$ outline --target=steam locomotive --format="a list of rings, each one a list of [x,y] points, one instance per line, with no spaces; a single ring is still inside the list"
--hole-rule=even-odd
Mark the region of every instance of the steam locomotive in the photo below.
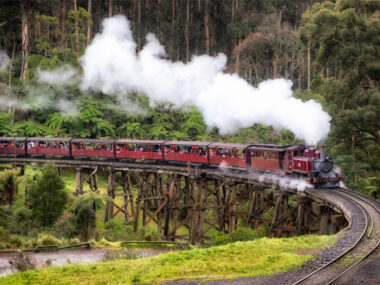
[[[281,174],[304,179],[308,182],[317,186],[330,188],[339,186],[339,182],[344,180],[333,170],[333,160],[326,158],[323,145],[318,149],[300,144],[291,146],[268,144],[243,144],[212,142],[188,141],[143,140],[85,139],[28,137],[0,137],[0,155],[11,156],[35,156],[44,157],[55,156],[73,159],[110,159],[122,161],[127,160],[148,160],[165,163],[195,164],[210,167],[229,167],[237,169],[246,169]]]

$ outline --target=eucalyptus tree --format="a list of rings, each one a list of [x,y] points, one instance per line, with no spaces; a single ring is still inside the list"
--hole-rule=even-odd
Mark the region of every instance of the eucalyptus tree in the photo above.
[[[380,69],[379,65],[380,57],[380,20],[378,16],[380,5],[378,1],[356,1],[342,0],[334,3],[328,1],[315,4],[303,17],[300,32],[300,40],[304,47],[310,44],[315,47],[315,55],[312,59],[311,67],[312,71],[311,94],[316,98],[324,97],[321,101],[332,117],[332,128],[327,142],[333,155],[337,156],[344,173],[348,178],[349,186],[357,187],[358,174],[368,176],[378,175],[380,171],[380,135],[379,131],[380,111]]]

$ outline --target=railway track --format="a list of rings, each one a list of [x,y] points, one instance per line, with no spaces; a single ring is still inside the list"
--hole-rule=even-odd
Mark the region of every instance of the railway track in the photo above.
[[[293,283],[293,285],[300,284],[337,284],[356,268],[380,246],[380,203],[358,193],[348,190],[341,189],[337,190],[330,190],[333,194],[345,200],[345,204],[350,204],[354,214],[351,231],[353,235],[350,239],[351,242],[344,247],[334,256],[329,260],[322,263],[319,267],[300,279]],[[336,264],[345,257],[349,257],[355,260],[348,265]]]

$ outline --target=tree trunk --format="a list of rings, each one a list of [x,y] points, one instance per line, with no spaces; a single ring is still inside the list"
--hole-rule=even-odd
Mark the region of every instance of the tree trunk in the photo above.
[[[157,36],[159,40],[162,40],[162,35],[160,26],[161,16],[161,0],[158,0],[157,3],[157,14],[156,18],[157,32],[156,31],[157,35]]]
[[[113,13],[113,0],[109,0],[108,11],[108,17],[112,17]]]
[[[205,11],[204,15],[205,33],[205,42],[206,54],[209,55],[210,51],[210,43],[209,26],[209,17],[208,4],[207,0],[205,0]]]
[[[27,0],[22,0],[21,3],[21,12],[22,32],[22,60],[21,73],[20,77],[21,81],[25,80],[25,77],[27,69],[27,62],[29,54],[29,32],[28,13]]]
[[[16,43],[15,39],[13,40],[13,44],[12,55],[9,64],[9,71],[8,86],[11,87],[12,75],[12,70],[14,57],[15,53]],[[11,107],[11,98],[12,94],[11,90],[9,90],[8,94],[8,112],[9,114],[13,112],[12,108]]]
[[[87,41],[89,42],[91,38],[91,27],[90,22],[88,19],[87,26]],[[92,18],[92,0],[88,0],[88,12],[91,16]]]
[[[75,20],[75,51],[78,52],[79,40],[78,26],[78,22],[79,21]],[[77,0],[73,0],[74,6],[74,10],[77,11]]]
[[[169,49],[170,57],[174,58],[174,49],[175,39],[174,35],[175,31],[175,0],[172,0],[172,11],[171,28],[171,43]]]
[[[189,0],[187,0],[186,3],[186,20],[185,31],[186,49],[186,62],[190,61],[189,60],[190,52],[190,35],[189,26],[190,10]]]
[[[307,80],[307,90],[310,90],[311,73],[311,46],[310,42],[308,42],[307,47],[307,77],[308,75]]]
[[[138,51],[142,50],[141,49],[141,0],[137,0],[137,6],[138,22],[137,26],[138,40]]]
[[[232,0],[231,11],[231,22],[234,23],[235,21],[235,0]]]
[[[39,19],[40,13],[38,9],[37,8],[34,12],[34,18],[36,21],[34,27],[34,33],[36,38],[39,38],[41,34],[41,25]]]
[[[66,0],[62,0],[61,5],[60,26],[61,24],[61,37],[60,42],[62,43],[64,41],[65,37],[65,28],[66,10]]]

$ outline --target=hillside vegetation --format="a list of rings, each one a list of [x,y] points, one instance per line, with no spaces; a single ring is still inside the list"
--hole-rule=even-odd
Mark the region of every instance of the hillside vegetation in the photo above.
[[[126,260],[117,260],[92,264],[81,264],[36,270],[15,274],[5,278],[0,278],[0,284],[120,284],[147,283],[159,284],[165,281],[183,279],[209,280],[222,279],[273,274],[273,273],[289,271],[311,259],[314,254],[302,254],[297,252],[313,252],[313,249],[330,246],[335,242],[335,236],[315,236],[311,235],[301,237],[278,239],[261,238],[254,241],[230,243],[230,244],[203,249],[194,248],[186,251],[166,253],[155,257]]]

